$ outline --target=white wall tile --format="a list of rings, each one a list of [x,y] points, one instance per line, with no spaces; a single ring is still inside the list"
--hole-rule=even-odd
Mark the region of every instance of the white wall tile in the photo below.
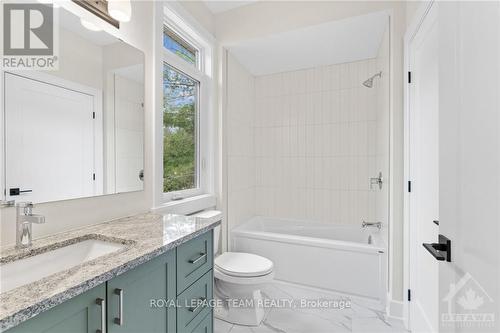
[[[369,177],[376,177],[380,168],[387,168],[388,140],[388,125],[382,125],[383,120],[388,122],[388,109],[384,99],[378,98],[380,82],[375,82],[373,89],[362,87],[362,82],[379,70],[376,60],[362,61],[269,75],[255,78],[255,102],[249,102],[244,88],[251,85],[248,78],[238,83],[237,88],[240,100],[237,108],[229,117],[230,148],[229,171],[230,196],[235,195],[230,201],[230,216],[238,220],[249,214],[271,216],[334,223],[360,223],[362,219],[375,220],[384,213],[380,197],[388,193],[369,189]],[[243,206],[242,198],[249,199],[250,208]],[[248,198],[253,192],[253,200]]]

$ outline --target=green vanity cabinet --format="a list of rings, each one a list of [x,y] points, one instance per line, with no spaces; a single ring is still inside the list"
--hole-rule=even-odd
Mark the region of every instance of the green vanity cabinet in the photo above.
[[[7,331],[7,333],[177,333],[213,333],[212,310],[209,306],[213,295],[213,261],[212,232],[209,231],[189,241],[94,288],[28,320]]]
[[[213,239],[212,232],[210,231],[195,238],[177,247],[177,293],[178,295],[200,278],[213,267]]]
[[[33,318],[9,330],[8,333],[94,333],[102,329],[102,319],[106,320],[106,310],[105,306],[106,290],[105,283],[86,292],[59,305],[48,311],[44,312]]]
[[[176,299],[175,249],[133,269],[107,282],[108,315],[107,320],[108,333],[145,333],[176,332],[176,310],[173,305]]]
[[[211,270],[202,277],[178,296],[179,307],[177,309],[177,333],[187,333],[196,332],[198,324],[211,312],[211,308],[209,306],[209,302],[212,298],[213,290],[213,276]]]
[[[213,320],[212,311],[210,311],[210,313],[189,333],[212,333],[213,331]]]

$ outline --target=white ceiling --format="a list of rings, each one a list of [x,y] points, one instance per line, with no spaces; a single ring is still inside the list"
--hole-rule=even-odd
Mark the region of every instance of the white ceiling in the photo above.
[[[233,1],[229,0],[223,1],[218,1],[204,0],[204,1],[206,5],[213,14],[217,14],[223,12],[243,6],[251,4],[256,2],[259,0],[241,1]]]
[[[237,59],[244,66],[254,75],[264,75],[339,63],[350,62],[376,57],[383,35],[388,24],[388,14],[383,11],[326,23],[268,36],[261,38],[249,40],[226,46]]]

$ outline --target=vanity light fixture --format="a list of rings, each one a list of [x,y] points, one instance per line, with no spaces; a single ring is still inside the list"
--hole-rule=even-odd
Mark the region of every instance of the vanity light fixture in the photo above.
[[[109,3],[107,0],[71,0],[75,3],[87,11],[108,23],[112,25],[119,30],[119,24],[120,22],[111,16],[109,10],[108,11]],[[93,22],[93,20],[89,22],[97,27],[98,25],[100,28],[100,25]],[[85,21],[89,21],[88,19],[84,19]],[[88,26],[84,24],[85,28]],[[98,29],[102,31],[102,28]],[[131,0],[127,0],[128,2]],[[42,0],[47,1],[49,0]]]
[[[102,30],[103,29],[96,24],[83,18],[80,18],[80,22],[82,25],[82,26],[91,31],[97,32]]]
[[[122,22],[126,22],[130,21],[131,17],[131,4],[130,0],[108,0],[108,11],[110,16],[118,21]]]

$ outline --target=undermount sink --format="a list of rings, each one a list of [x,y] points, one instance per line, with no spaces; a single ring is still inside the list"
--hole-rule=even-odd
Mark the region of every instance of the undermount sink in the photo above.
[[[123,249],[126,245],[94,239],[89,239],[65,246],[36,255],[29,257],[17,260],[0,265],[0,294],[21,286],[27,284],[31,283],[51,275],[71,268],[83,263],[97,258]]]

